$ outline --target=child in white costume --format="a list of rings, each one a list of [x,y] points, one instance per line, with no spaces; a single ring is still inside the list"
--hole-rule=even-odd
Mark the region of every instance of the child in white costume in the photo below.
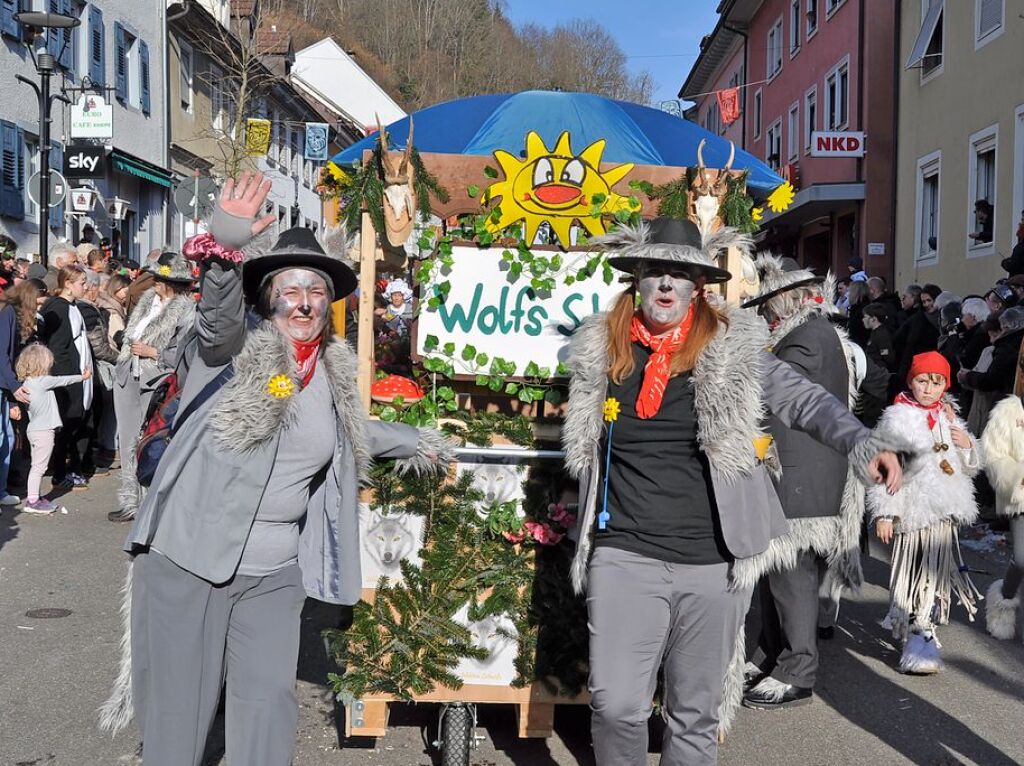
[[[1003,399],[993,408],[982,438],[982,442],[986,457],[986,472],[996,493],[996,509],[999,514],[1009,517],[1013,553],[1003,578],[993,582],[986,595],[986,626],[989,633],[999,639],[1012,639],[1017,631],[1020,586],[1024,570],[1024,408],[1020,397],[1013,395]]]
[[[877,428],[882,433],[897,434],[917,447],[914,465],[907,471],[902,491],[890,496],[882,486],[868,489],[867,504],[881,541],[894,543],[890,580],[890,619],[894,637],[905,642],[898,669],[903,673],[926,674],[938,672],[942,667],[934,626],[947,623],[952,594],[965,606],[972,621],[979,595],[968,575],[960,554],[957,527],[974,522],[978,514],[972,479],[981,467],[979,450],[963,423],[943,397],[950,381],[950,365],[940,353],[932,352],[915,355],[907,381],[911,392],[901,394],[883,414]]]

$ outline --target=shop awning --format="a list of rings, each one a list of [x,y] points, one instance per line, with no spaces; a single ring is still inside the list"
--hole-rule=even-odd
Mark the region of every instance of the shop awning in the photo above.
[[[137,177],[170,189],[172,185],[172,176],[169,171],[114,149],[110,156],[115,170]]]
[[[932,0],[931,6],[929,7],[914,45],[912,53],[906,64],[906,69],[920,67],[926,55],[927,49],[935,31],[944,7],[944,0]]]
[[[765,210],[761,223],[762,231],[766,231],[769,225],[786,225],[799,227],[817,218],[828,214],[844,203],[857,201],[865,199],[865,184],[860,182],[838,183],[816,184],[800,190],[796,195],[792,204],[785,212],[777,213]]]

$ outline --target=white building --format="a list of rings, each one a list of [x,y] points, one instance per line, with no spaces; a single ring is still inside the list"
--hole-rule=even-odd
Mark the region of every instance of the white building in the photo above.
[[[77,242],[84,225],[91,222],[100,237],[110,237],[119,256],[140,259],[149,249],[165,245],[167,192],[171,184],[167,153],[168,141],[164,89],[164,4],[158,0],[30,0],[21,2],[22,8],[74,15],[82,22],[74,29],[48,35],[47,50],[58,59],[58,68],[51,82],[52,92],[63,93],[73,101],[81,96],[83,86],[89,94],[104,96],[113,106],[113,138],[109,140],[79,139],[77,145],[103,145],[108,149],[98,177],[84,185],[93,184],[105,200],[120,198],[129,202],[124,220],[113,220],[101,204],[90,215],[70,215],[63,206],[52,209],[49,219],[51,238],[67,238]],[[39,80],[20,25],[13,18],[19,3],[5,0],[0,6],[0,119],[3,146],[0,194],[0,232],[10,236],[24,253],[38,251],[38,209],[28,195],[29,179],[39,167],[39,116],[37,100],[31,88],[15,79],[18,74],[38,84]],[[52,113],[50,166],[62,171],[64,150],[70,145],[70,108],[55,100]]]

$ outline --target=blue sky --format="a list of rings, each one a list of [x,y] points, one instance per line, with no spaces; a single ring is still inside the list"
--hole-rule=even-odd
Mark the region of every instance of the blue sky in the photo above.
[[[550,27],[559,22],[579,18],[596,18],[610,31],[627,57],[631,71],[637,72],[647,69],[655,80],[654,103],[675,98],[699,51],[699,39],[712,30],[717,20],[716,8],[720,0],[505,0],[505,10],[515,24],[531,22]]]

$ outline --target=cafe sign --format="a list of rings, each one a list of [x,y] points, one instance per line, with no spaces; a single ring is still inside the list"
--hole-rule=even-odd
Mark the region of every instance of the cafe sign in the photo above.
[[[70,134],[72,139],[84,138],[103,139],[109,139],[113,137],[113,107],[105,102],[104,98],[98,94],[86,93],[81,96],[76,103],[71,106],[71,115]]]
[[[454,266],[441,277],[451,285],[446,299],[435,309],[426,308],[426,295],[420,296],[424,306],[419,316],[416,334],[416,354],[430,356],[426,346],[428,336],[436,337],[442,346],[452,342],[457,350],[471,344],[477,352],[515,363],[520,373],[530,361],[553,370],[566,361],[569,339],[585,317],[608,308],[625,287],[616,280],[606,285],[599,269],[597,274],[568,285],[558,283],[552,291],[539,293],[533,290],[528,279],[511,277],[501,249],[480,249],[474,246],[455,246],[452,253]],[[570,252],[561,254],[569,272],[582,268],[594,253]],[[473,368],[456,354],[453,363],[457,374],[473,374]]]

